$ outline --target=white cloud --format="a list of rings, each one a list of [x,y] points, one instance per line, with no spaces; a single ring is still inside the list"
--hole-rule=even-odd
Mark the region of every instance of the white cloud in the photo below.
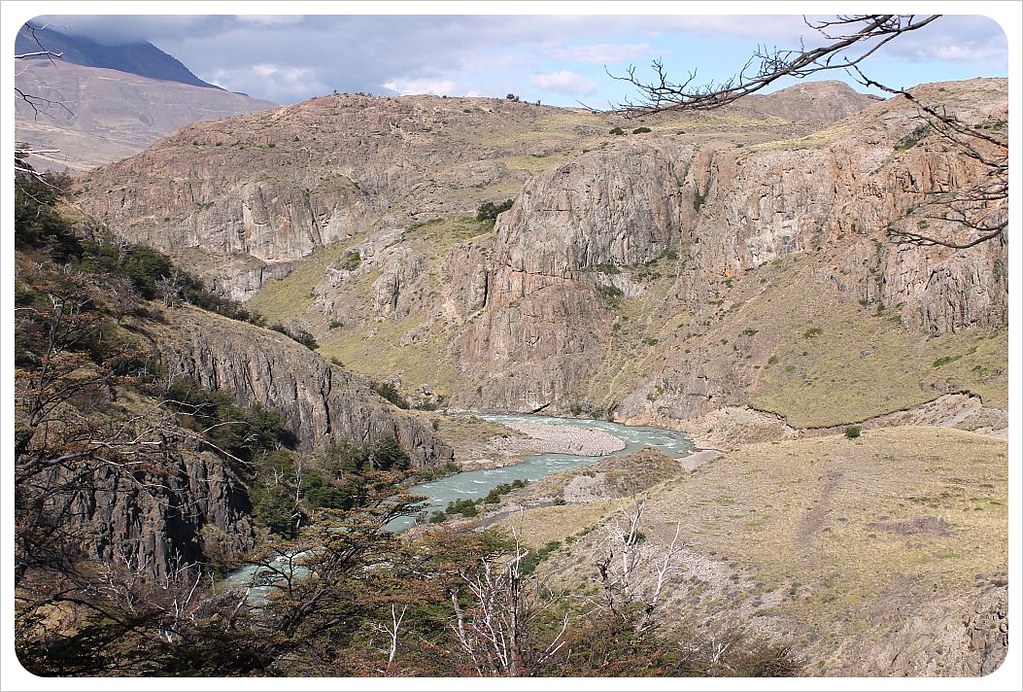
[[[531,79],[532,83],[544,89],[561,93],[577,96],[587,96],[597,91],[597,84],[586,77],[570,71],[559,71],[535,74]]]
[[[891,53],[915,62],[927,61],[936,59],[959,64],[975,63],[979,65],[1004,64],[1008,58],[1007,38],[1001,27],[994,20],[978,16],[948,16],[940,19],[920,30],[900,36],[900,40],[892,42],[886,49]]]
[[[791,14],[743,15],[746,3],[721,3],[709,7],[686,3],[631,3],[623,6],[628,14],[543,14],[549,7],[522,3],[522,11],[535,14],[448,14],[366,14],[290,15],[292,4],[266,6],[279,15],[96,15],[52,17],[67,30],[116,43],[145,38],[184,63],[201,79],[256,96],[286,103],[333,91],[381,93],[386,82],[391,93],[442,93],[453,97],[469,90],[484,94],[520,93],[530,101],[542,94],[522,93],[528,89],[545,90],[548,100],[573,100],[582,96],[620,99],[620,86],[601,73],[600,64],[619,74],[625,61],[646,65],[653,58],[663,58],[668,69],[679,76],[692,67],[700,67],[700,81],[728,78],[760,42],[767,47],[798,48],[801,36],[810,48],[826,41],[786,5],[770,7]],[[947,15],[923,29],[900,36],[876,55],[873,65],[885,62],[914,67],[906,84],[935,80],[934,70],[961,68],[979,74],[1004,74],[1008,58],[1007,39],[995,21],[976,16]],[[720,16],[685,15],[692,7],[732,13]],[[599,12],[582,4],[578,12]],[[207,5],[196,3],[196,9],[204,12]]]
[[[261,27],[271,27],[301,24],[305,19],[299,15],[236,15],[236,18],[244,25],[246,24]]]
[[[429,94],[434,95],[454,95],[456,87],[455,83],[449,80],[417,79],[398,79],[389,81],[381,85],[386,89],[401,95]]]
[[[649,55],[651,49],[648,43],[630,44],[623,44],[603,43],[562,47],[551,51],[551,56],[558,59],[574,60],[584,62],[599,64],[615,63],[632,60]]]
[[[921,51],[916,54],[919,59],[929,59],[935,57],[944,60],[959,62],[977,62],[991,60],[1005,56],[1005,46],[983,45],[960,45],[950,44],[941,46],[934,46],[931,51]]]
[[[229,90],[258,95],[279,102],[286,102],[305,98],[310,94],[325,93],[330,90],[317,76],[313,69],[306,67],[298,67],[265,63],[261,63],[247,67],[215,70],[208,81]]]

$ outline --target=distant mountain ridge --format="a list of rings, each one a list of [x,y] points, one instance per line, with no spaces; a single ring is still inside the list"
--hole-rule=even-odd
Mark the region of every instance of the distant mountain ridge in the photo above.
[[[15,54],[29,53],[43,49],[61,54],[62,61],[89,67],[112,69],[153,79],[177,82],[190,85],[221,90],[218,86],[203,81],[194,74],[180,61],[145,40],[117,45],[105,45],[85,37],[68,35],[48,28],[35,29],[35,39],[23,26],[15,39]]]

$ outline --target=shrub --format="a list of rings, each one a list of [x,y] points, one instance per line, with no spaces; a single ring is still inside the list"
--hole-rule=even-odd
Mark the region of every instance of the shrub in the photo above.
[[[459,499],[449,503],[445,511],[448,515],[460,514],[465,517],[470,518],[478,516],[478,511],[475,502],[469,499]]]
[[[597,289],[599,293],[611,309],[619,307],[624,294],[617,286],[611,285],[598,285]]]
[[[345,253],[345,254],[339,261],[337,266],[341,269],[349,271],[353,271],[359,267],[361,263],[361,256],[359,252],[354,250],[352,250]]]
[[[280,333],[305,346],[311,350],[315,350],[320,347],[314,336],[306,330],[300,329],[293,332],[283,325],[278,323],[269,328]]]
[[[895,146],[895,151],[905,151],[913,147],[923,139],[929,133],[931,125],[924,123],[915,128],[911,133],[905,136],[898,141]]]
[[[609,131],[609,134],[616,135],[624,135],[625,131],[620,127],[615,127]]]
[[[370,387],[373,391],[399,408],[404,409],[410,409],[410,404],[400,393],[393,384],[386,382],[371,381]]]
[[[494,222],[499,214],[510,209],[514,201],[509,199],[499,204],[495,204],[489,201],[485,202],[478,207],[476,218],[477,221],[489,221]]]
[[[526,575],[532,574],[540,562],[556,551],[561,548],[561,541],[550,541],[543,548],[529,553],[521,560],[519,565],[521,574]]]
[[[339,474],[372,471],[407,470],[411,467],[411,461],[407,454],[393,437],[387,437],[372,445],[356,445],[348,441],[344,441],[331,445],[324,454],[322,467]]]
[[[643,126],[642,127],[638,127],[633,130],[633,134],[638,134],[651,132],[651,128]]]
[[[228,393],[222,390],[210,391],[187,376],[177,376],[170,383],[165,394],[164,404],[179,414],[179,425],[204,432],[204,437],[217,447],[244,461],[251,461],[263,453],[283,447],[292,449],[297,443],[295,436],[286,429],[280,413],[257,404],[244,408],[236,406]]]
[[[803,333],[803,339],[813,339],[819,336],[823,333],[821,328],[817,327],[812,327],[808,329]]]
[[[853,425],[851,426],[847,426],[844,433],[846,438],[851,439],[855,439],[861,436],[861,427],[859,426]]]

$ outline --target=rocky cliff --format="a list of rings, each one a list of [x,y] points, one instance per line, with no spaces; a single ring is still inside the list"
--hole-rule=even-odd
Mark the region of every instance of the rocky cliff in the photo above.
[[[182,306],[170,313],[169,329],[158,342],[170,374],[186,374],[209,390],[227,390],[240,406],[257,404],[280,412],[286,428],[296,436],[301,451],[321,450],[333,443],[350,440],[357,444],[374,443],[393,437],[409,455],[417,468],[451,460],[452,452],[422,420],[400,410],[371,391],[366,381],[331,363],[285,335]]]
[[[78,523],[73,530],[80,555],[101,564],[107,563],[142,578],[162,580],[174,575],[175,571],[213,560],[237,561],[256,545],[251,503],[245,487],[222,459],[202,450],[187,436],[177,439],[164,438],[165,451],[157,464],[154,459],[147,469],[128,474],[112,465],[87,472],[88,482],[77,481],[78,488],[64,508]],[[66,480],[85,470],[72,468],[66,470]]]
[[[409,393],[422,385],[441,392],[458,408],[596,414],[678,426],[730,405],[762,408],[810,426],[854,422],[965,389],[1004,403],[1000,361],[1007,318],[1007,246],[996,241],[965,249],[893,243],[890,227],[941,236],[955,229],[935,212],[982,177],[983,167],[922,123],[917,108],[902,98],[882,102],[810,84],[715,114],[647,116],[639,120],[488,99],[324,97],[269,113],[190,128],[119,164],[81,179],[79,201],[120,235],[162,246],[211,276],[236,297],[251,296],[254,308],[315,333],[324,353],[373,376],[396,378]],[[1007,105],[1004,79],[919,86],[918,99],[1003,135]],[[905,378],[868,391],[832,363],[895,359],[909,351]],[[815,381],[857,394],[811,415],[793,392]],[[479,202],[507,197],[515,202],[491,228],[470,218]],[[805,103],[834,103],[807,118]]]
[[[969,189],[986,171],[935,134],[907,147],[903,144],[919,125],[916,108],[900,100],[880,104],[811,137],[744,147],[720,140],[697,148],[659,141],[616,144],[551,168],[527,184],[511,209],[498,220],[485,310],[468,329],[458,352],[468,377],[485,369],[484,362],[499,360],[501,372],[519,369],[528,381],[547,383],[530,391],[503,383],[483,395],[482,407],[529,408],[594,395],[581,386],[580,373],[605,370],[603,381],[615,380],[611,352],[625,321],[640,316],[647,322],[640,356],[658,365],[659,378],[642,371],[625,401],[603,400],[597,410],[615,406],[618,417],[649,420],[651,413],[687,421],[727,404],[748,404],[764,362],[753,358],[752,337],[768,319],[749,315],[771,299],[774,283],[762,272],[751,287],[751,277],[763,267],[813,259],[794,285],[815,286],[809,295],[788,294],[787,300],[854,302],[896,312],[901,327],[938,336],[971,329],[995,330],[1007,324],[1007,246],[995,241],[967,249],[893,244],[885,232],[896,223],[927,229],[940,237],[944,230],[926,205],[936,193]],[[974,82],[956,106],[966,123],[1005,122],[1004,82]],[[735,283],[747,287],[742,299],[731,303],[745,314],[731,316],[718,308]],[[941,101],[941,87],[920,88],[920,97]],[[561,328],[532,305],[566,316]],[[667,255],[678,255],[678,261],[649,268]],[[671,285],[656,285],[660,276],[671,272]],[[723,333],[742,332],[738,339],[722,339]],[[660,328],[675,323],[692,331]],[[574,296],[570,309],[560,296]]]

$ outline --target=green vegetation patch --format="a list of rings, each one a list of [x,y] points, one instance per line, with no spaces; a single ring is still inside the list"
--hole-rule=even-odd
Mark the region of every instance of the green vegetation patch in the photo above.
[[[250,298],[245,305],[264,316],[269,323],[286,323],[303,315],[315,299],[314,289],[322,279],[328,267],[338,262],[347,269],[353,262],[349,248],[355,241],[346,241],[316,248],[310,255],[300,261],[284,279],[269,279],[257,293]]]
[[[401,238],[402,243],[412,243],[415,248],[426,253],[431,260],[438,260],[446,258],[447,254],[456,244],[471,240],[482,240],[492,232],[495,215],[511,207],[503,203],[499,205],[489,202],[485,202],[478,208],[477,215],[485,211],[485,217],[462,216],[436,219],[416,224],[405,230]]]
[[[777,340],[752,392],[752,406],[781,414],[795,427],[819,427],[850,424],[931,401],[946,393],[968,391],[980,395],[988,406],[1007,407],[1008,330],[970,329],[935,337],[897,325],[887,310],[879,312],[816,289],[813,281],[803,281],[791,276],[770,293],[770,302],[758,300],[744,318],[758,327],[758,339],[768,343]],[[814,325],[824,313],[830,317],[825,326]],[[776,305],[788,306],[784,311],[772,309]]]

